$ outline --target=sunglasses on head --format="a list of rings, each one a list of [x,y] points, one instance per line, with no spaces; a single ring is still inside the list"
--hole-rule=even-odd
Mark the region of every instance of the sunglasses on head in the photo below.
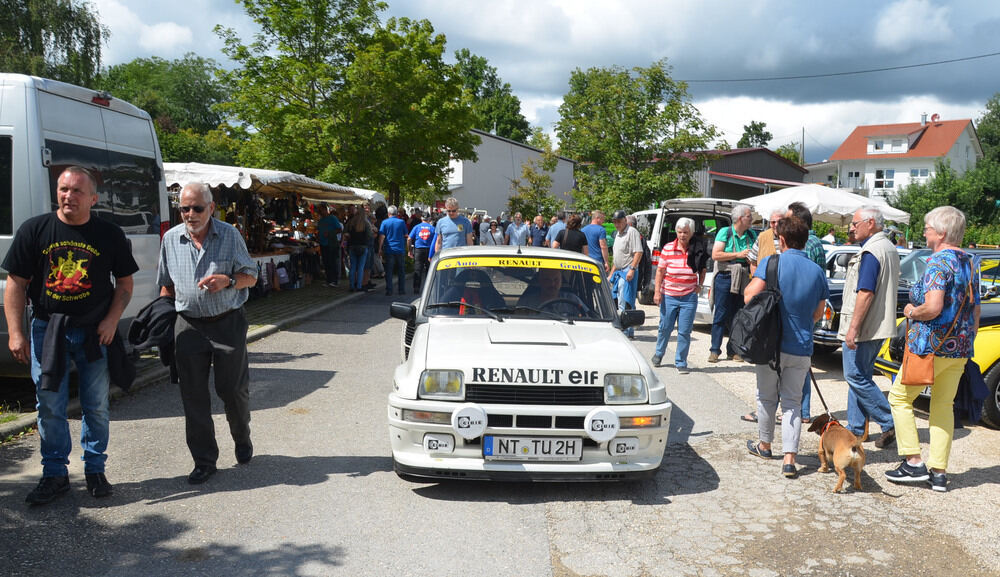
[[[192,205],[190,206],[180,206],[179,209],[182,213],[187,213],[192,210],[196,213],[201,214],[206,208],[206,206],[200,205]]]

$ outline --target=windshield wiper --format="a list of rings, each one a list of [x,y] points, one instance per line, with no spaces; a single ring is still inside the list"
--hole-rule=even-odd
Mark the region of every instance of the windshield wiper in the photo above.
[[[446,307],[451,308],[468,307],[487,315],[499,322],[503,322],[502,318],[491,310],[474,304],[460,301],[449,301],[445,302],[433,303],[426,305],[426,308],[439,308]]]
[[[573,320],[557,313],[523,305],[519,305],[512,308],[509,307],[500,309],[493,309],[496,311],[505,313],[523,311],[529,311],[553,320],[556,320],[564,322],[568,324],[574,324]]]

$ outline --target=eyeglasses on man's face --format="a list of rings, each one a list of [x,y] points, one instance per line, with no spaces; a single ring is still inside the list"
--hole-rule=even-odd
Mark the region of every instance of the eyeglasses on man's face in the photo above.
[[[179,209],[181,212],[185,214],[193,210],[194,212],[199,214],[205,211],[206,206],[202,205],[191,205],[189,206],[180,206]]]
[[[849,224],[849,228],[850,227],[856,228],[859,224],[872,219],[858,219],[860,220],[853,221]]]

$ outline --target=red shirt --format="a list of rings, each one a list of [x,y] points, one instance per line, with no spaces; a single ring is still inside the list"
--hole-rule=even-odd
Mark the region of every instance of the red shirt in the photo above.
[[[658,268],[664,271],[661,286],[661,293],[671,296],[678,297],[690,294],[698,289],[698,276],[687,263],[687,251],[678,249],[677,239],[664,245],[659,255]]]

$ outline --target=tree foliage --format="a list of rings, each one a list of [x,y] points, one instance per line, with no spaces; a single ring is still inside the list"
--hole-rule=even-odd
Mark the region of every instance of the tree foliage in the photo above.
[[[182,58],[169,61],[156,57],[135,59],[130,62],[109,67],[100,76],[97,82],[97,88],[110,92],[114,96],[128,101],[145,110],[161,125],[193,130],[201,134],[215,129],[225,120],[218,106],[228,99],[228,92],[225,86],[216,79],[217,64],[214,60],[201,57],[193,53],[188,53]]]
[[[788,160],[797,164],[802,164],[802,160],[799,153],[799,142],[790,142],[792,143],[787,143],[780,146],[775,150],[776,154]]]
[[[987,101],[985,112],[977,121],[977,132],[983,151],[985,160],[986,159],[1000,164],[1000,93],[996,93]]]
[[[100,69],[102,46],[109,35],[108,29],[100,23],[97,12],[89,2],[78,2],[74,0],[0,0],[0,62],[0,70],[44,77],[84,86],[91,87]]]
[[[521,102],[513,93],[510,85],[501,80],[495,67],[489,65],[486,58],[472,54],[468,49],[464,48],[455,52],[456,63],[455,67],[465,89],[471,96],[473,109],[476,116],[475,128],[523,143],[530,137],[531,126],[521,112]]]
[[[558,157],[552,148],[550,138],[537,128],[532,132],[531,141],[538,144],[543,151],[539,159],[525,161],[522,165],[521,177],[512,180],[511,186],[513,194],[508,201],[508,207],[511,214],[520,212],[524,215],[530,215],[541,214],[547,220],[558,211],[564,207],[564,203],[551,192],[553,181],[552,175],[558,164]]]
[[[385,190],[391,203],[400,204],[405,196],[426,202],[447,195],[447,173],[450,159],[475,159],[475,148],[480,139],[471,132],[475,116],[463,94],[461,82],[453,67],[443,61],[446,37],[435,33],[430,21],[390,18],[384,27],[377,29],[365,47],[355,52],[353,61],[347,69],[347,81],[337,100],[345,121],[338,127],[339,142],[337,151],[340,159],[349,169],[348,174],[365,179],[372,187]]]
[[[646,68],[638,67],[629,70],[619,67],[573,70],[570,79],[570,89],[559,109],[561,117],[556,126],[562,154],[577,160],[578,190],[575,194],[578,208],[612,210],[619,208],[635,210],[647,207],[665,199],[695,194],[694,172],[707,160],[702,152],[716,135],[715,128],[703,120],[689,99],[686,84],[672,80],[666,60],[661,60]]]
[[[766,130],[766,123],[762,122],[753,121],[748,125],[744,125],[744,132],[737,144],[737,148],[759,148],[766,147],[773,137],[771,133]]]
[[[371,0],[241,0],[246,13],[260,28],[251,42],[245,43],[233,29],[216,26],[215,31],[224,41],[223,52],[240,66],[220,75],[231,88],[231,99],[222,109],[248,126],[253,136],[240,153],[241,162],[263,167],[278,168],[314,177],[344,173],[336,152],[338,127],[348,120],[340,110],[337,95],[344,89],[347,67],[351,61],[354,46],[365,44],[370,31],[378,25],[377,13],[384,6]]]

